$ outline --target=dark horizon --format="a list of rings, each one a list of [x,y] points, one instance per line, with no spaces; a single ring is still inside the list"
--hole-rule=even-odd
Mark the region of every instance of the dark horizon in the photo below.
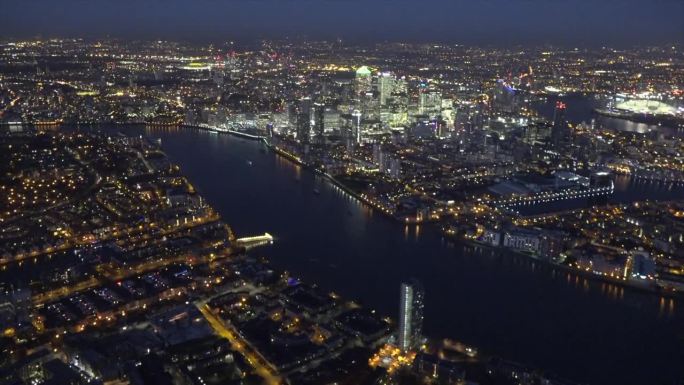
[[[493,46],[512,45],[544,45],[592,47],[629,47],[639,45],[681,45],[684,41],[684,1],[670,0],[608,0],[598,3],[588,0],[495,0],[479,1],[453,0],[400,1],[378,0],[365,1],[357,0],[239,0],[235,1],[201,0],[138,1],[124,0],[115,2],[99,0],[89,2],[78,0],[49,1],[43,0],[7,0],[0,18],[0,36],[7,38],[60,37],[105,38],[188,41],[192,42],[249,41],[287,37],[327,40],[340,38],[354,43],[373,43],[387,41],[427,42]]]

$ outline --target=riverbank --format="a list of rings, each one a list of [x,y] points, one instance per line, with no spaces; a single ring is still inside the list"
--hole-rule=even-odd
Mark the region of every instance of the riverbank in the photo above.
[[[183,125],[182,127],[194,129],[199,129],[221,134],[228,134],[247,139],[261,142],[269,149],[273,152],[314,173],[326,179],[334,185],[360,202],[374,209],[387,217],[399,222],[404,223],[396,216],[392,214],[382,207],[363,195],[355,191],[328,173],[307,163],[298,156],[287,151],[269,142],[266,136],[254,135],[233,130],[221,129],[205,126]]]
[[[612,110],[603,108],[595,108],[594,112],[599,115],[611,118],[627,120],[632,122],[669,127],[674,128],[684,127],[684,119],[674,116],[650,114],[616,110]]]
[[[238,234],[272,233],[278,245],[265,247],[250,254],[268,257],[276,271],[288,271],[301,281],[317,283],[326,291],[334,291],[344,298],[358,299],[362,305],[383,315],[395,315],[399,306],[398,286],[405,280],[416,277],[426,287],[425,335],[459,340],[484,352],[491,352],[590,383],[635,385],[648,382],[655,370],[665,378],[674,378],[682,372],[676,369],[683,348],[676,337],[684,315],[680,300],[663,300],[654,295],[626,289],[545,267],[529,258],[515,256],[503,250],[499,253],[457,242],[446,242],[436,227],[398,225],[317,175],[266,148],[263,142],[194,129],[111,127],[110,133],[119,131],[161,139],[164,152],[179,166],[210,204],[228,220]],[[630,356],[622,347],[625,335],[633,335],[633,343],[643,347],[647,358]],[[625,375],[622,369],[625,364],[638,369]],[[550,350],[558,352],[553,356],[538,353]],[[600,347],[585,342],[603,341]],[[633,333],[636,327],[649,333]],[[581,363],[574,360],[578,355],[585,358]],[[600,368],[595,367],[594,362],[603,362]]]
[[[271,143],[266,136],[249,134],[233,130],[220,129],[203,125],[180,125],[177,127],[209,132],[217,134],[225,134],[252,141],[259,142],[273,153],[284,158],[293,163],[311,171],[315,175],[326,179],[334,186],[359,202],[397,223],[410,224],[402,220],[363,195],[355,191],[336,178],[325,171],[306,162],[298,156]],[[561,264],[516,250],[479,243],[475,241],[460,238],[455,240],[463,244],[470,244],[491,247],[501,251],[505,251],[519,255],[555,268],[589,278],[597,281],[610,283],[644,292],[670,297],[684,297],[684,292],[671,287],[667,288],[657,284],[647,285],[641,282],[635,282],[603,275]],[[454,239],[453,235],[440,232],[446,238]],[[132,126],[127,124],[114,124],[114,126]],[[134,126],[150,126],[143,124],[135,124]],[[106,124],[99,124],[106,127]]]
[[[453,241],[473,246],[481,247],[495,251],[501,254],[505,252],[531,260],[542,264],[545,266],[587,278],[596,281],[613,284],[645,293],[654,294],[670,298],[684,298],[684,291],[673,289],[669,290],[662,286],[658,285],[657,281],[635,281],[607,275],[596,274],[590,271],[555,262],[549,259],[541,257],[537,255],[501,246],[497,246],[486,243],[473,240],[464,239],[454,235],[443,233],[443,236]]]
[[[504,251],[542,263],[547,266],[571,273],[597,281],[609,283],[647,293],[670,297],[684,297],[684,292],[677,290],[667,290],[655,283],[646,286],[646,282],[635,282],[619,278],[596,274],[592,272],[557,263],[540,257],[512,249],[484,244],[474,241],[450,237],[442,232],[443,236],[462,243],[488,247],[500,251]],[[243,133],[231,130],[222,130],[201,126],[186,126],[186,128],[199,129],[222,134],[227,134],[246,139],[260,142],[272,152],[312,172],[316,175],[324,178],[332,184],[358,201],[398,223],[406,223],[396,216],[388,212],[362,195],[356,192],[328,173],[309,164],[299,157],[269,142],[267,137]]]

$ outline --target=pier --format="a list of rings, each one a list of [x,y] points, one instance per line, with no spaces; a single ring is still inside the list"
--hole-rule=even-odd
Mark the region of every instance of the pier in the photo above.
[[[274,240],[273,236],[267,232],[262,235],[243,237],[236,240],[236,244],[240,247],[244,247],[245,249],[249,249],[265,245],[272,244]]]

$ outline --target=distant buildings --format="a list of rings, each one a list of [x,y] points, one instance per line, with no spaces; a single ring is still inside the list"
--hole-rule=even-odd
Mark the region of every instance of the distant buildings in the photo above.
[[[29,289],[16,288],[10,285],[4,286],[0,285],[0,331],[10,330],[23,324],[28,325],[29,315],[31,304],[31,293]]]

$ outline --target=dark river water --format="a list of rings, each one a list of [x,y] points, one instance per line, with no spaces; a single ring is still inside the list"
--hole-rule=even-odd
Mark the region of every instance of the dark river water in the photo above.
[[[640,385],[649,384],[673,384],[684,376],[684,303],[580,277],[537,264],[525,258],[445,241],[435,229],[424,226],[405,226],[373,212],[328,182],[280,157],[264,150],[260,143],[227,135],[220,135],[192,129],[150,129],[145,134],[162,140],[162,147],[239,236],[271,233],[276,238],[275,245],[253,251],[269,258],[274,266],[394,317],[398,311],[399,283],[414,276],[422,281],[426,289],[425,334],[432,337],[451,337],[476,346],[483,351],[547,369],[561,376],[592,384]]]

